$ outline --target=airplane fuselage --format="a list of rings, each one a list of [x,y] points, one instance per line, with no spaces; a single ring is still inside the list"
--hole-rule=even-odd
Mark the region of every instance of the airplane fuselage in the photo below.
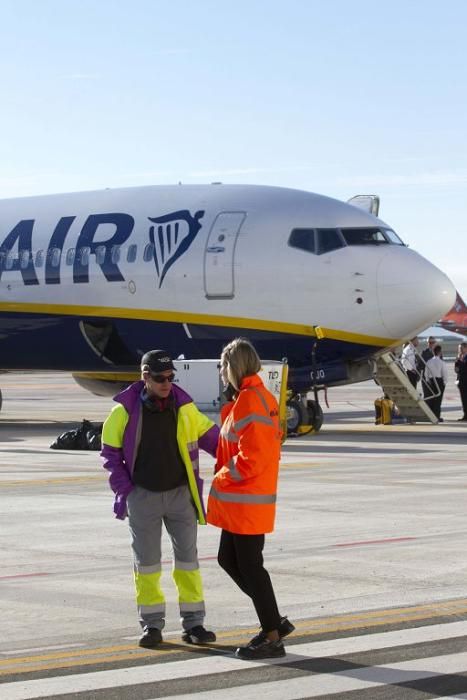
[[[237,335],[249,336],[263,358],[288,359],[297,388],[311,384],[310,371],[318,383],[329,384],[347,381],[349,363],[362,361],[427,327],[453,305],[453,287],[445,275],[415,252],[404,246],[386,223],[355,207],[323,196],[290,189],[241,185],[184,186],[178,185],[98,191],[0,201],[0,301],[1,369],[59,369],[77,371],[133,369],[146,349],[161,346],[175,355],[196,358],[218,357],[224,344]],[[318,337],[314,358],[311,349]]]

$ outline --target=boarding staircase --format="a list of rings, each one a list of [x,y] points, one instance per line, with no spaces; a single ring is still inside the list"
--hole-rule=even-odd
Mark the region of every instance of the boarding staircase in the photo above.
[[[382,387],[384,394],[394,402],[399,410],[400,415],[412,422],[430,422],[435,424],[439,421],[427,404],[423,397],[420,396],[418,390],[412,386],[406,374],[400,365],[397,357],[391,352],[387,352],[379,357],[376,361],[376,365],[375,378],[378,384]]]

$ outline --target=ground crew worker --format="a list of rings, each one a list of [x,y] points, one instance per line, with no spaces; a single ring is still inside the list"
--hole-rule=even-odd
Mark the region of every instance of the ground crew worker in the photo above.
[[[448,374],[446,364],[442,357],[442,346],[438,344],[433,347],[433,357],[426,362],[425,375],[427,379],[430,392],[430,398],[425,399],[427,404],[438,419],[439,422],[443,422],[441,415],[441,406],[444,393],[448,378]]]
[[[263,565],[263,551],[266,533],[272,532],[274,526],[276,497],[281,441],[278,405],[274,397],[264,386],[258,374],[261,364],[256,351],[247,339],[237,338],[224,348],[221,358],[221,378],[233,393],[235,399],[224,406],[221,413],[222,425],[217,452],[216,472],[213,480],[208,502],[208,522],[222,529],[217,561],[244,593],[251,597],[261,625],[261,632],[246,645],[236,649],[236,656],[243,659],[259,659],[285,656],[285,650],[281,640],[295,628],[286,617],[280,616],[269,574]]]
[[[419,343],[417,336],[408,341],[404,346],[401,356],[401,364],[406,373],[409,380],[413,387],[416,388],[419,380],[419,360],[416,349]]]
[[[421,357],[424,363],[423,368],[421,379],[422,379],[422,387],[424,399],[430,398],[432,392],[429,386],[429,377],[427,376],[426,367],[427,362],[435,356],[433,350],[436,344],[436,340],[433,336],[429,336],[427,340],[427,346],[421,353]]]
[[[198,446],[215,456],[219,429],[209,418],[199,412],[189,395],[178,386],[173,384],[175,367],[169,354],[162,350],[152,350],[143,355],[141,362],[141,379],[113,398],[117,403],[103,425],[102,435],[104,467],[110,471],[109,483],[115,494],[114,511],[117,518],[124,519],[128,514],[134,559],[134,576],[139,620],[144,632],[138,644],[151,649],[161,643],[165,618],[165,598],[160,586],[161,570],[161,536],[163,522],[171,540],[174,558],[173,577],[178,590],[184,642],[202,644],[215,641],[215,634],[203,627],[205,608],[202,583],[197,556],[197,523],[206,524],[202,495],[202,481],[199,476]]]
[[[463,416],[457,420],[467,422],[467,342],[462,342],[459,346],[459,350],[454,367],[457,377],[457,382],[462,404],[463,412]]]

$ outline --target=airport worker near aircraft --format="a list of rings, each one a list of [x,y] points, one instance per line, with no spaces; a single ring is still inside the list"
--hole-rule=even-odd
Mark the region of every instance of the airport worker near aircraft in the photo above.
[[[263,564],[263,551],[266,533],[273,531],[281,444],[281,433],[278,405],[273,395],[267,390],[258,374],[261,368],[261,363],[255,349],[247,339],[237,338],[227,345],[222,352],[220,373],[223,381],[233,395],[233,399],[222,408],[221,417],[222,425],[217,452],[217,463],[208,502],[207,521],[222,529],[217,561],[241,590],[251,598],[260,622],[261,630],[248,644],[237,649],[236,656],[243,659],[259,659],[285,656],[282,638],[293,631],[294,627],[287,618],[280,616],[270,577]]]
[[[416,388],[419,379],[418,366],[418,357],[416,349],[418,345],[418,338],[415,337],[405,344],[401,356],[401,364],[406,373],[409,380],[413,387]]]
[[[432,336],[428,336],[426,343],[427,343],[426,348],[422,351],[421,356],[422,359],[425,364],[434,356],[433,350],[436,343],[436,339]],[[423,366],[423,378],[422,385],[423,393],[425,400],[430,394],[430,390],[428,382],[429,378],[427,377],[426,370],[425,366]]]
[[[457,381],[461,399],[463,411],[463,415],[458,421],[467,421],[467,342],[462,342],[459,346],[459,351],[454,366],[457,377]]]
[[[433,336],[429,336],[426,342],[427,344],[425,349],[421,352],[421,356],[425,363],[434,356],[434,348],[436,344],[436,340]]]
[[[442,346],[438,344],[433,347],[433,357],[426,362],[425,373],[425,377],[427,381],[431,397],[426,399],[426,402],[440,422],[442,422],[441,413],[441,405],[444,392],[448,379],[448,374],[446,364],[442,357]]]
[[[134,577],[139,620],[143,630],[138,646],[152,648],[161,644],[165,617],[165,600],[161,585],[161,539],[163,522],[171,540],[174,558],[172,575],[178,591],[184,642],[195,644],[204,644],[216,641],[215,633],[204,628],[205,607],[202,582],[197,555],[197,523],[206,524],[202,495],[202,481],[199,475],[198,447],[215,456],[220,429],[206,416],[199,411],[188,394],[177,385],[173,384],[175,367],[169,354],[163,350],[150,350],[141,358],[141,380],[133,384],[113,398],[117,403],[104,423],[102,435],[104,467],[110,471],[109,484],[115,494],[114,511],[117,518],[124,519],[128,516],[134,559]]]

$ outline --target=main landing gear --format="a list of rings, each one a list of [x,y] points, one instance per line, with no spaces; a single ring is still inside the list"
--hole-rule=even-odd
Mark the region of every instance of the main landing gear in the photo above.
[[[313,432],[318,432],[322,426],[323,420],[323,411],[318,401],[307,399],[305,394],[293,394],[287,401],[287,429],[288,435],[304,435]]]

